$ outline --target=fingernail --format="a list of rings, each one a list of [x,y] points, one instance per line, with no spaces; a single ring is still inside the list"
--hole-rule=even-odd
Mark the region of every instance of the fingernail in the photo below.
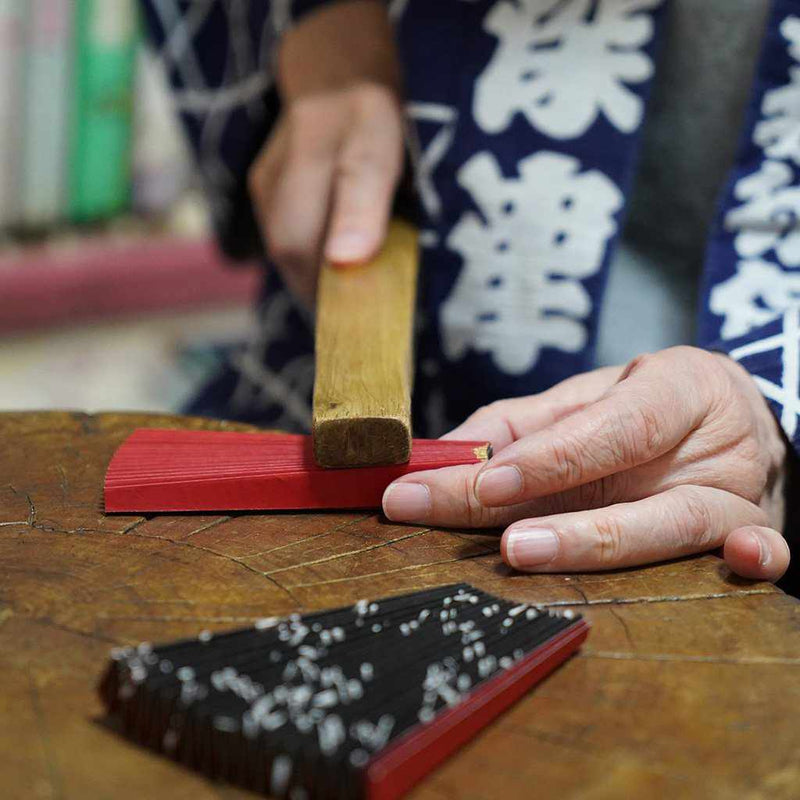
[[[554,532],[548,529],[538,528],[511,530],[506,534],[506,559],[513,568],[522,569],[543,565],[553,560],[557,554],[559,546],[558,538]]]
[[[419,522],[424,520],[430,512],[432,503],[429,489],[425,484],[401,482],[390,485],[384,492],[382,503],[384,512],[390,520],[402,522]]]
[[[768,566],[772,558],[771,548],[758,533],[751,531],[750,535],[757,545],[759,552],[759,564],[763,567]]]
[[[500,505],[514,500],[522,492],[522,476],[517,466],[498,466],[484,471],[479,475],[476,485],[476,494],[481,504],[489,506]]]
[[[326,248],[326,256],[330,261],[346,263],[364,260],[369,255],[368,250],[370,243],[369,239],[362,232],[354,230],[346,230],[336,233],[328,242]]]

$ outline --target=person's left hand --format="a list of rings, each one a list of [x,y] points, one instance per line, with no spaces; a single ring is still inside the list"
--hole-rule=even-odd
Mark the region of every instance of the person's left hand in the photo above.
[[[688,347],[678,347],[636,358],[624,369],[608,368],[576,376],[539,395],[497,402],[475,413],[446,438],[491,441],[496,454],[487,464],[414,473],[397,480],[386,490],[382,507],[391,520],[455,527],[507,527],[500,546],[506,562],[519,570],[548,572],[585,571],[624,567],[678,557],[724,546],[724,558],[733,571],[746,577],[776,581],[789,565],[789,548],[780,533],[784,516],[783,486],[787,449],[777,423],[750,375],[727,356]]]

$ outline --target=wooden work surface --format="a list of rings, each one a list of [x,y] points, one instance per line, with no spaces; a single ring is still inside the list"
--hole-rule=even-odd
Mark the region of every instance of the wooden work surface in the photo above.
[[[213,427],[212,423],[170,417],[35,413],[0,415],[0,795],[4,798],[245,798],[247,793],[211,783],[162,758],[128,744],[102,724],[94,687],[112,644],[165,639],[247,624],[255,617],[314,609],[461,580],[518,600],[579,609],[594,624],[586,648],[418,788],[412,796],[419,800],[575,797],[582,798],[649,797],[796,798],[800,788],[800,604],[771,586],[733,579],[718,558],[706,556],[649,568],[594,575],[523,576],[511,573],[500,561],[495,536],[393,525],[363,514],[262,514],[187,516],[105,516],[101,509],[103,472],[115,446],[137,426]]]

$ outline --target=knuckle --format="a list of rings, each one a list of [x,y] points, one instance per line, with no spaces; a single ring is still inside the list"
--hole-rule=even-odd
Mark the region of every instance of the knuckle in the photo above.
[[[358,83],[349,90],[353,100],[360,108],[369,111],[381,111],[399,108],[396,92],[387,85],[373,81],[364,81]]]
[[[677,359],[696,364],[700,364],[704,363],[708,360],[709,356],[708,352],[700,348],[689,345],[678,345],[668,348],[663,352]]]
[[[288,121],[285,148],[285,164],[294,165],[332,159],[337,145],[339,135],[336,114],[329,109],[318,107],[315,101],[301,99],[291,106],[288,112]]]
[[[691,371],[706,371],[717,366],[714,362],[715,360],[708,352],[700,348],[688,345],[678,345],[667,349],[661,352],[661,356],[677,366],[685,366]]]
[[[584,471],[584,460],[581,454],[581,446],[571,438],[565,437],[551,442],[550,451],[551,468],[558,480],[567,485],[574,485],[579,482]]]
[[[644,353],[636,356],[626,365],[619,379],[621,381],[641,371],[649,366],[655,356],[650,353]]]
[[[312,125],[327,111],[331,104],[331,100],[326,96],[310,96],[300,98],[291,102],[286,110],[286,116],[289,127],[293,129],[302,130],[308,126]]]
[[[341,152],[337,166],[337,171],[342,178],[356,178],[365,174],[376,175],[392,181],[400,175],[399,158],[394,158],[387,150],[384,144],[377,140],[367,140],[362,137],[357,137],[346,145]]]
[[[725,467],[725,482],[729,485],[730,489],[749,501],[758,504],[771,483],[773,478],[769,456],[760,449],[756,441],[747,437],[738,445],[734,454],[727,459]]]
[[[673,507],[671,520],[677,551],[682,554],[695,552],[698,548],[712,541],[715,537],[715,522],[708,501],[707,494],[700,488],[685,488],[682,492],[682,502],[676,503]],[[675,497],[679,496],[676,492]]]
[[[307,131],[293,130],[288,139],[283,167],[284,171],[290,172],[307,167],[319,166],[324,163],[330,163],[333,159],[331,146],[326,138],[313,135]]]
[[[485,422],[490,421],[502,416],[505,406],[506,401],[500,400],[488,404],[478,408],[468,418],[468,422]]]
[[[489,421],[493,418],[492,405],[487,405],[479,408],[472,413],[468,418],[468,422],[473,423],[483,423]]]
[[[610,568],[620,563],[623,555],[623,547],[624,535],[620,519],[615,514],[607,514],[595,520],[596,555],[598,566],[605,568]]]
[[[507,399],[503,399],[494,401],[478,410],[478,413],[482,414],[485,419],[505,418],[513,408],[513,403]]]
[[[625,463],[635,463],[641,454],[647,457],[655,455],[662,451],[664,444],[665,421],[663,412],[659,406],[653,402],[646,401],[639,404],[629,416],[629,425],[622,424],[623,433],[627,428],[630,432],[622,437],[622,445],[628,451],[623,453]]]
[[[485,527],[491,523],[492,510],[485,507],[479,502],[475,489],[477,480],[477,476],[472,479],[467,477],[463,480],[462,489],[463,496],[462,501],[466,514],[466,523],[468,527],[473,528]]]

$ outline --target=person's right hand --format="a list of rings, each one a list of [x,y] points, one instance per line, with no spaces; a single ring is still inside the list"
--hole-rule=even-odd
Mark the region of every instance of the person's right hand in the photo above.
[[[383,243],[394,194],[403,167],[403,124],[397,63],[392,34],[383,4],[368,0],[338,3],[313,13],[286,35],[280,51],[280,85],[283,104],[281,117],[249,173],[249,187],[267,251],[294,295],[308,305],[313,305],[318,269],[322,258],[342,264],[363,262],[373,256]]]

